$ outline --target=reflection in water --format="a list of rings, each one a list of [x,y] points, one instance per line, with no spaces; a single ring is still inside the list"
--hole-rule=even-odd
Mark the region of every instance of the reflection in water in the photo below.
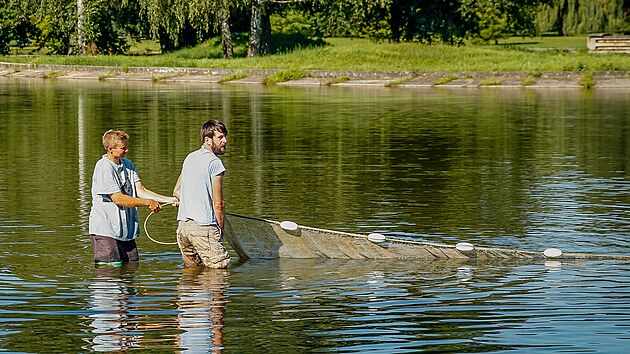
[[[83,90],[79,90],[78,97],[77,113],[78,129],[78,182],[79,206],[78,214],[80,218],[80,222],[82,234],[86,234],[88,232],[89,212],[90,196],[89,191],[89,181],[87,177],[86,164],[86,149],[85,116],[85,111],[84,94]]]
[[[177,288],[178,297],[177,306],[179,311],[178,320],[179,327],[182,331],[178,339],[178,345],[183,352],[204,352],[221,353],[224,347],[223,336],[224,319],[226,302],[225,293],[228,286],[228,277],[229,273],[227,269],[184,268]]]
[[[138,346],[139,336],[136,332],[138,320],[130,312],[129,304],[131,299],[138,294],[138,290],[134,284],[133,277],[139,263],[132,262],[119,267],[104,266],[95,268],[93,279],[89,286],[90,291],[89,306],[92,331],[95,335],[92,341],[92,350],[97,351],[121,351]]]
[[[627,319],[627,305],[618,305],[627,289],[622,279],[598,279],[600,288],[575,280],[576,276],[590,278],[592,270],[600,268],[591,262],[551,263],[504,261],[390,261],[295,260],[281,259],[265,264],[248,263],[232,271],[231,283],[234,288],[229,294],[238,292],[230,302],[229,348],[237,352],[253,348],[263,348],[270,352],[279,347],[268,341],[271,337],[289,352],[298,352],[305,343],[317,343],[317,352],[379,352],[394,353],[417,352],[491,352],[511,350],[526,350],[533,352],[546,346],[571,350],[601,348],[603,352],[617,352],[625,343],[618,321]],[[590,314],[596,314],[588,324],[582,321]],[[585,336],[584,340],[573,338],[576,333]],[[242,316],[241,313],[254,313],[256,316]],[[239,288],[246,280],[249,288]],[[590,334],[592,342],[585,341]]]
[[[230,130],[230,147],[224,159],[230,176],[225,188],[228,211],[366,234],[375,231],[441,243],[463,242],[532,250],[557,247],[565,251],[627,254],[630,244],[629,91],[509,90],[292,89],[279,87],[204,86],[116,83],[69,83],[56,80],[20,81],[0,77],[0,236],[2,267],[0,274],[0,352],[50,352],[121,351],[138,348],[153,352],[195,351],[256,352],[504,352],[508,350],[623,353],[627,352],[630,286],[630,265],[626,262],[504,264],[304,260],[246,263],[230,269],[228,293],[224,274],[215,272],[181,273],[179,251],[141,239],[139,246],[147,256],[140,271],[123,268],[92,269],[89,247],[68,256],[68,246],[86,237],[91,163],[102,154],[101,133],[113,126],[134,133],[133,159],[142,167],[145,182],[161,190],[171,190],[186,153],[197,146],[200,120],[224,116]],[[165,239],[175,230],[164,215],[154,220],[151,232]],[[222,313],[228,300],[231,308],[222,329]]]

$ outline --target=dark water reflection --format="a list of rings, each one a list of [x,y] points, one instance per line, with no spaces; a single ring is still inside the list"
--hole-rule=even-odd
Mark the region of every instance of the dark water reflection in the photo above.
[[[226,272],[182,270],[176,247],[153,244],[145,237],[139,240],[142,262],[138,267],[94,268],[87,234],[92,166],[102,153],[100,134],[114,126],[131,133],[129,157],[134,161],[145,184],[158,192],[169,193],[185,155],[199,146],[198,126],[208,118],[221,117],[230,128],[226,183],[227,208],[233,212],[296,222],[307,225],[364,233],[376,231],[409,238],[448,243],[462,241],[529,250],[559,247],[566,251],[629,254],[628,118],[630,91],[518,90],[498,89],[428,90],[250,87],[32,81],[0,78],[0,236],[0,350],[15,352],[72,352],[128,350],[210,352],[433,352],[570,351],[621,352],[630,335],[629,264],[621,262],[552,263],[540,264],[292,260],[239,263]],[[151,218],[151,236],[164,241],[173,241],[175,211],[170,208]]]

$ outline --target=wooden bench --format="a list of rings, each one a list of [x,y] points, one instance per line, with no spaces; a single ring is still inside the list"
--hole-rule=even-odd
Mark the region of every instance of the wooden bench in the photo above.
[[[626,36],[606,34],[590,34],[587,39],[587,45],[589,52],[596,53],[630,53],[630,36]]]

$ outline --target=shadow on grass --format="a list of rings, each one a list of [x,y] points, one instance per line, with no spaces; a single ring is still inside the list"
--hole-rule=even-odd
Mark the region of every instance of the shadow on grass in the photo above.
[[[271,54],[286,53],[299,49],[320,47],[328,44],[320,38],[314,39],[301,34],[296,34],[274,33],[271,39]],[[219,59],[223,58],[223,53],[220,36],[208,40],[203,43],[193,47],[184,48],[168,53],[175,57],[187,59]],[[247,33],[233,33],[232,38],[233,49],[235,58],[243,58],[247,56],[249,37]]]
[[[320,38],[311,38],[299,33],[291,34],[280,33],[272,34],[271,48],[272,54],[281,53],[285,53],[293,51],[299,49],[322,47],[328,44]]]
[[[510,45],[514,46],[525,45],[536,45],[541,43],[542,42],[535,41],[531,41],[527,42],[523,41],[524,42],[514,42],[502,43],[499,45],[504,45],[510,46]]]

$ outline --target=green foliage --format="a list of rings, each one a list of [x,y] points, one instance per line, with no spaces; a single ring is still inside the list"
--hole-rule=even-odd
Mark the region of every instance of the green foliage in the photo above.
[[[591,73],[587,73],[583,75],[582,74],[581,80],[580,78],[579,85],[580,85],[586,89],[588,89],[593,88],[596,84],[596,82]]]
[[[317,34],[325,37],[332,36],[359,36],[378,40],[430,43],[462,44],[466,36],[477,38],[481,41],[497,40],[509,33],[517,33],[523,35],[532,35],[536,32],[533,21],[538,5],[544,0],[449,0],[445,1],[423,0],[384,0],[374,1],[352,0],[321,0],[316,4],[307,8],[313,20],[313,28]]]
[[[332,85],[342,83],[350,80],[350,78],[349,77],[341,76],[342,77],[337,77],[333,79],[329,82],[329,85]]]
[[[36,30],[29,18],[31,4],[27,1],[11,0],[0,0],[0,54],[10,54],[9,44],[14,40],[20,48],[24,46],[29,42],[29,37],[32,37]]]
[[[535,19],[540,31],[544,33],[551,32],[562,36],[580,34],[612,32],[617,32],[624,33],[630,31],[630,18],[627,16],[630,5],[626,0],[555,0],[548,1],[542,6]]]
[[[443,77],[436,79],[433,83],[433,85],[441,85],[446,84],[453,81],[458,79],[459,78],[455,75],[450,74],[445,77]]]
[[[623,54],[598,55],[579,52],[509,50],[498,46],[472,46],[456,47],[438,44],[428,45],[413,43],[378,43],[365,39],[326,39],[328,45],[297,50],[286,53],[254,58],[236,58],[232,60],[212,58],[190,59],[178,57],[178,52],[157,55],[135,56],[118,55],[104,56],[36,56],[26,57],[6,56],[2,61],[11,62],[77,65],[166,67],[167,66],[239,69],[320,70],[395,70],[415,72],[423,71],[458,72],[493,71],[514,71],[530,73],[534,76],[539,76],[542,72],[572,70],[583,67],[583,72],[600,71],[609,68],[627,68],[628,56]],[[561,47],[561,39],[554,39],[554,44]],[[574,41],[567,40],[569,48]]]
[[[272,31],[276,33],[293,34],[300,34],[307,37],[314,36],[315,34],[307,17],[302,14],[292,10],[289,10],[283,13],[270,16]]]
[[[471,18],[466,17],[461,8],[462,4],[460,0],[449,0],[445,1],[423,0],[418,1],[410,0],[394,0],[390,6],[391,14],[392,40],[397,41],[417,41],[421,43],[431,43],[462,44],[466,34],[474,24]]]
[[[129,49],[129,45],[125,36],[126,34],[121,28],[125,23],[124,8],[120,7],[117,3],[109,2],[106,0],[97,0],[85,3],[84,17],[85,21],[84,25],[85,31],[85,41],[93,48],[88,51],[92,54],[102,53],[107,54],[121,54]]]
[[[265,42],[269,37],[261,40],[270,53],[286,53],[293,50],[323,46],[318,37],[339,37],[368,38],[378,42],[413,42],[430,44],[439,43],[461,45],[467,39],[476,44],[501,40],[508,35],[531,36],[537,33],[536,24],[541,24],[540,18],[546,15],[547,28],[561,28],[562,32],[614,28],[624,31],[630,29],[630,24],[626,19],[627,1],[611,0],[491,0],[331,0],[279,1],[256,0],[263,4],[264,16],[270,16],[270,26],[275,34],[270,43]],[[197,45],[217,36],[228,24],[233,33],[248,32],[251,21],[252,0],[115,0],[83,0],[84,5],[82,38],[88,43],[88,53],[118,54],[129,49],[129,42],[149,36],[159,41],[163,53]],[[52,54],[78,53],[77,0],[0,0],[0,53],[9,53],[9,43],[38,42]],[[188,58],[216,58],[215,54],[202,50],[208,57],[190,50]],[[536,17],[542,3],[546,10]],[[234,47],[239,51],[241,42]]]
[[[235,73],[234,73],[222,78],[220,81],[221,82],[228,82],[230,81],[242,79],[247,77],[247,74],[244,72],[237,72]]]
[[[487,7],[487,8],[480,9],[475,13],[478,18],[478,33],[472,34],[472,43],[477,44],[484,44],[493,41],[496,43],[501,39],[509,37],[507,32],[508,26],[508,19],[506,14],[501,14],[495,9]]]
[[[298,80],[306,77],[305,71],[295,70],[288,70],[286,71],[281,71],[277,72],[272,75],[265,78],[264,83],[268,85],[277,83]]]
[[[67,17],[47,15],[37,21],[35,25],[39,31],[40,35],[38,42],[43,44],[43,46],[47,48],[51,54],[69,54],[71,46],[70,39],[70,35],[73,31],[74,27]]]
[[[491,41],[498,43],[498,40],[514,35],[515,36],[529,37],[534,36],[537,32],[535,21],[536,16],[541,4],[549,0],[463,0],[460,8],[464,17],[468,19],[471,25],[469,29],[468,36],[474,43],[478,44],[487,43]]]
[[[521,86],[528,86],[532,85],[536,82],[536,78],[535,78],[530,75],[529,75],[521,82]]]
[[[498,78],[493,77],[489,77],[489,78],[482,79],[479,84],[481,86],[490,86],[499,85],[501,84],[501,80]]]
[[[13,38],[13,27],[10,21],[11,16],[10,11],[5,5],[0,8],[0,54],[4,55],[10,53],[9,44]]]
[[[246,7],[247,0],[138,0],[141,18],[146,21],[148,29],[152,37],[160,40],[162,51],[171,51],[185,47],[195,45],[216,34],[222,19],[222,13],[231,18],[232,12]]]

